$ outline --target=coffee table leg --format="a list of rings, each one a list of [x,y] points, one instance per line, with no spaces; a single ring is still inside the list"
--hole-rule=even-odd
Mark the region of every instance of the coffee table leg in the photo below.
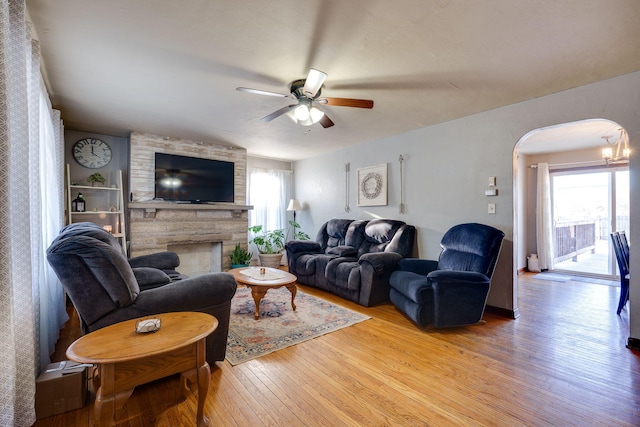
[[[260,302],[266,293],[268,289],[264,289],[264,290],[258,286],[251,286],[252,296],[254,300],[256,310],[255,313],[254,317],[256,320],[259,319],[260,315]]]
[[[297,288],[295,284],[291,285],[287,285],[287,289],[291,292],[291,302],[292,308],[295,312],[296,309],[296,306],[294,302],[295,297],[297,292]]]

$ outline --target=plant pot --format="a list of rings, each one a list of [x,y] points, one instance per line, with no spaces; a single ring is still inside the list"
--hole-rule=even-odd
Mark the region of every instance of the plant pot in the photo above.
[[[279,268],[282,258],[283,254],[281,253],[277,253],[279,254],[258,254],[260,260],[261,266],[275,268]]]
[[[241,264],[233,264],[232,262],[231,267],[232,269],[239,268],[244,268],[249,266],[249,263]]]

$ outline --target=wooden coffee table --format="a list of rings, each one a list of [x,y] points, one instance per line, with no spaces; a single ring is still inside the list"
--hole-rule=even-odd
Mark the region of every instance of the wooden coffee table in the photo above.
[[[256,309],[254,317],[257,320],[260,316],[260,302],[269,289],[273,289],[285,287],[291,292],[291,303],[293,311],[297,310],[294,302],[297,291],[295,283],[297,279],[294,275],[282,270],[266,267],[247,267],[233,269],[228,272],[233,275],[237,282],[245,285],[251,289],[253,299],[254,299]],[[260,269],[264,269],[265,275],[260,275]]]
[[[209,314],[196,312],[176,312],[159,314],[153,317],[161,319],[161,327],[157,332],[141,334],[135,333],[137,318],[105,327],[81,337],[67,349],[66,354],[69,359],[82,363],[97,364],[99,379],[93,381],[97,388],[95,407],[95,426],[109,426],[114,419],[116,409],[120,408],[130,396],[136,386],[177,373],[182,373],[182,385],[185,393],[189,391],[185,380],[196,381],[198,388],[197,427],[208,426],[209,420],[203,415],[204,405],[210,381],[210,368],[206,360],[206,339],[218,326],[218,320]]]

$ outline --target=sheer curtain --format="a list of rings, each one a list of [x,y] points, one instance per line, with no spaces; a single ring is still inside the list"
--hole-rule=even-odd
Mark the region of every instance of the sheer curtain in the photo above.
[[[537,169],[537,192],[536,215],[536,229],[537,247],[540,269],[545,270],[553,270],[554,251],[553,238],[553,227],[549,168],[547,163],[539,163]]]
[[[263,225],[267,230],[282,229],[286,229],[288,224],[286,214],[286,209],[288,201],[292,193],[292,172],[287,170],[264,169],[258,168],[250,168],[248,178],[249,198],[248,203],[254,207],[250,212],[249,217],[249,225]]]
[[[0,306],[0,367],[0,425],[31,426],[35,421],[35,378],[54,346],[60,327],[66,319],[62,288],[49,268],[44,251],[62,225],[63,185],[63,152],[62,131],[59,113],[51,110],[41,80],[38,42],[32,40],[26,17],[25,1],[0,2]]]

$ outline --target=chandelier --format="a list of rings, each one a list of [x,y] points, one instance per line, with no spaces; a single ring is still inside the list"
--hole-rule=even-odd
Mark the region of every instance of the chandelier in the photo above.
[[[630,153],[629,144],[629,140],[627,132],[623,128],[619,128],[619,137],[614,142],[609,140],[614,137],[610,135],[601,136],[608,143],[602,150],[602,157],[605,161],[607,165],[614,163],[624,162],[628,161]]]

